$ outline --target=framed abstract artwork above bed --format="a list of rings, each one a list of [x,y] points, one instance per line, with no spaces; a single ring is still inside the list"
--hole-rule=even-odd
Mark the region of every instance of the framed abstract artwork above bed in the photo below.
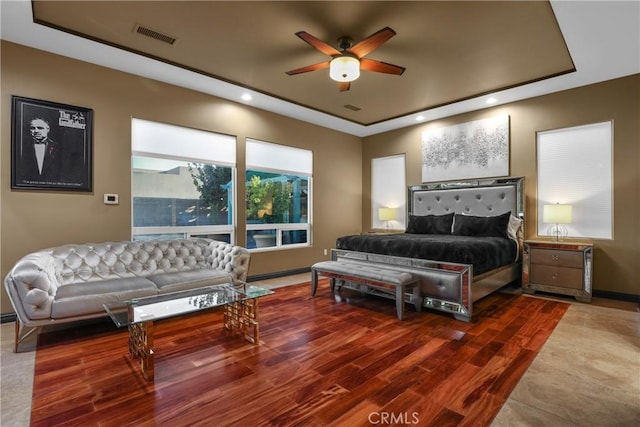
[[[478,120],[451,126],[426,130],[422,134],[422,182],[461,180],[476,178],[509,176],[509,115],[501,115],[495,117]]]

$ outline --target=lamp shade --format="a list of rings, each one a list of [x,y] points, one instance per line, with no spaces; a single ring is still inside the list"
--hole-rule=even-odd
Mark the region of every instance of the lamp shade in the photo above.
[[[356,80],[360,75],[360,63],[357,58],[350,56],[339,56],[330,61],[330,78],[339,82],[350,82]]]
[[[378,209],[378,219],[381,221],[391,221],[396,219],[396,209],[394,208],[382,207]]]
[[[553,224],[568,224],[572,222],[572,205],[555,204],[553,205],[543,205],[543,222]]]

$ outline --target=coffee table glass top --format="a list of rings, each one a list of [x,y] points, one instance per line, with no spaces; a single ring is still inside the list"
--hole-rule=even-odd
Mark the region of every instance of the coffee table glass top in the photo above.
[[[138,298],[120,302],[102,304],[104,308],[114,322],[119,327],[127,326],[132,324],[163,319],[221,306],[232,303],[273,294],[273,291],[260,287],[249,285],[242,287],[235,287],[230,284],[223,284],[183,291]]]

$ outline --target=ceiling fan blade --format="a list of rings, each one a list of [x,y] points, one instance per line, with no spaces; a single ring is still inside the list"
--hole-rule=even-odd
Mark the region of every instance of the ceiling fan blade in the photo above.
[[[396,34],[394,30],[388,27],[382,29],[359,42],[347,50],[360,58],[361,58],[380,46]]]
[[[319,39],[304,31],[300,31],[294,34],[316,49],[325,54],[329,56],[333,56],[342,54],[336,49],[325,42]]]
[[[362,58],[360,61],[360,68],[363,70],[385,73],[389,74],[402,75],[406,68],[400,66],[366,58]]]
[[[325,62],[319,63],[299,68],[285,72],[289,75],[294,75],[321,69],[328,68],[330,64],[330,60]]]
[[[347,91],[351,88],[350,87],[351,82],[340,82],[339,85],[339,89],[341,92],[346,91]]]

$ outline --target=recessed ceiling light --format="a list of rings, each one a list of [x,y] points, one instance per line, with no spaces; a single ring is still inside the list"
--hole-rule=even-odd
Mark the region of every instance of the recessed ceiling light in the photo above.
[[[422,121],[424,120],[424,116],[420,115],[416,117],[415,120],[418,121]]]
[[[241,97],[243,100],[248,101],[252,100],[252,96],[247,93],[246,93],[241,96]]]
[[[485,104],[493,104],[497,102],[497,98],[493,97],[489,97],[485,102],[487,103]]]

